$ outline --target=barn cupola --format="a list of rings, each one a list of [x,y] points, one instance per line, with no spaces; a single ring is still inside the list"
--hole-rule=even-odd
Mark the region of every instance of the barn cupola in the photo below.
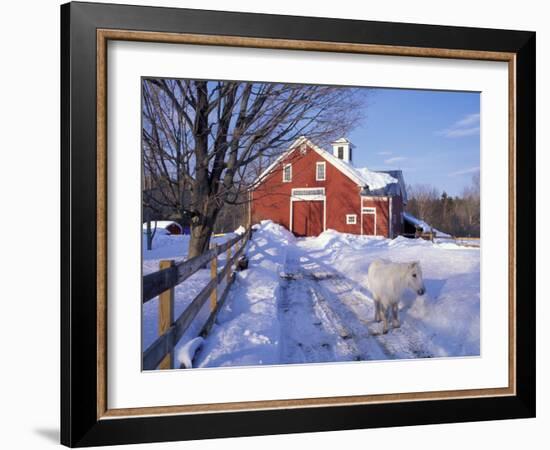
[[[347,138],[341,138],[331,143],[333,150],[333,155],[339,159],[351,164],[353,164],[353,156],[352,151],[354,146]]]

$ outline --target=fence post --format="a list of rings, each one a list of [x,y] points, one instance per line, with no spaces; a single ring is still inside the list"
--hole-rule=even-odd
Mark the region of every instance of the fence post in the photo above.
[[[211,247],[215,250],[213,259],[211,261],[211,279],[215,279],[217,276],[217,270],[218,262],[217,258],[218,254],[218,247],[216,243],[211,243]],[[210,296],[210,301],[211,311],[215,310],[217,303],[217,292],[218,288],[217,281]]]
[[[159,295],[159,307],[158,322],[159,336],[167,332],[174,320],[174,286],[170,289],[165,291]],[[159,369],[170,369],[173,367],[174,357],[174,350],[172,349],[159,364]],[[175,266],[174,260],[160,260],[160,270]]]
[[[232,250],[230,246],[227,251],[227,257],[226,255],[227,260],[226,264],[230,264],[231,265]],[[230,281],[231,275],[231,267],[229,267],[229,269],[227,273],[226,278],[227,283],[231,282]]]

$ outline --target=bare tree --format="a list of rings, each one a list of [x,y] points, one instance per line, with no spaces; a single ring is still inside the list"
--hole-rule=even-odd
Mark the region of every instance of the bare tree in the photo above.
[[[435,187],[428,185],[416,185],[408,187],[409,199],[407,206],[407,211],[438,229],[456,236],[480,236],[480,183],[479,172],[472,177],[471,185],[463,189],[460,196],[453,197],[444,192],[440,195]]]
[[[146,178],[153,181],[155,195],[144,195],[144,202],[168,205],[190,222],[191,236],[188,255],[193,258],[207,249],[216,220],[224,204],[237,204],[246,200],[245,192],[257,174],[259,168],[264,167],[284,150],[300,135],[305,135],[322,143],[343,135],[361,118],[360,110],[364,103],[365,89],[275,83],[158,79],[149,78],[143,80],[143,123],[142,132],[144,170]]]
[[[411,200],[408,206],[408,210],[414,215],[429,223],[433,221],[436,212],[435,201],[439,198],[439,194],[436,188],[427,184],[416,184],[413,186],[408,186],[408,194]]]
[[[465,234],[479,236],[480,230],[480,175],[479,172],[472,176],[472,184],[463,190],[462,195],[462,204],[459,212],[460,218],[465,230]]]
[[[152,220],[147,220],[146,223],[146,248],[148,251],[152,250],[153,239],[154,239],[157,229],[157,223],[155,220],[154,229],[151,225]]]

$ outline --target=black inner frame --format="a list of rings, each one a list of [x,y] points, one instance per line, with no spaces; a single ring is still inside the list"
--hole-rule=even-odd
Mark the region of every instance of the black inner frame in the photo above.
[[[535,87],[535,32],[272,15],[87,3],[69,3],[61,6],[61,293],[61,443],[70,446],[85,446],[321,431],[535,417]],[[509,396],[290,409],[107,419],[97,420],[97,340],[96,319],[97,315],[96,142],[96,32],[97,28],[254,37],[505,52],[516,53],[516,193],[516,243],[517,298],[516,369],[517,396]]]

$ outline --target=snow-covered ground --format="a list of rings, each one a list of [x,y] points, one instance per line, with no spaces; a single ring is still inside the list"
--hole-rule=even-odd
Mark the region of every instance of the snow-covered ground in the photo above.
[[[218,315],[216,323],[205,340],[194,340],[209,313],[208,302],[176,347],[178,358],[187,365],[192,361],[194,367],[212,367],[435,357],[472,356],[480,354],[480,248],[465,248],[448,241],[439,243],[399,237],[393,240],[344,234],[329,230],[314,238],[297,239],[284,228],[269,221],[259,224],[246,248],[250,268],[237,274],[226,301]],[[382,324],[373,321],[374,311],[371,294],[366,283],[366,275],[370,263],[377,258],[386,258],[397,262],[420,261],[427,293],[422,298],[409,291],[403,297],[400,309],[401,327],[381,335]],[[188,237],[160,235],[155,238],[153,251],[144,250],[143,274],[158,270],[160,259],[183,259],[187,253]],[[209,281],[210,269],[202,269],[176,288],[176,318]],[[143,306],[142,350],[147,348],[158,335],[158,300],[154,299]],[[220,255],[219,270],[223,269],[226,255]],[[234,235],[230,234],[215,239],[220,243]]]
[[[315,238],[297,239],[285,229],[268,220],[258,226],[248,247],[249,269],[238,274],[215,325],[194,358],[194,367],[210,367],[431,357],[471,356],[480,354],[480,252],[478,248],[465,248],[452,243],[436,243],[399,237],[393,240],[344,234],[329,230]],[[427,294],[421,297],[409,292],[404,295],[400,309],[401,327],[381,335],[381,324],[374,322],[373,302],[366,283],[367,266],[377,257],[400,262],[417,260],[421,263]]]
[[[207,338],[197,356],[195,363],[196,367],[210,367],[244,365],[277,364],[281,362],[280,350],[281,338],[281,320],[280,320],[282,280],[280,276],[284,272],[287,251],[295,245],[295,237],[281,226],[265,221],[254,233],[247,247],[249,262],[248,269],[238,273],[224,306],[220,311],[216,324]]]
[[[189,235],[177,235],[155,234],[151,251],[146,250],[146,238],[144,234],[143,241],[142,270],[144,275],[159,270],[159,264],[161,260],[170,260],[181,261],[187,256],[189,240]],[[210,268],[197,270],[197,272],[175,288],[175,317],[177,318],[208,283],[210,279]],[[158,336],[158,296],[142,305],[142,350],[146,349]],[[197,335],[203,323],[208,319],[208,302],[199,314],[198,319],[189,329],[176,348],[176,354],[189,339]],[[231,233],[213,238],[219,244],[233,238],[235,234]],[[221,254],[218,258],[218,271],[223,270],[227,254]]]

